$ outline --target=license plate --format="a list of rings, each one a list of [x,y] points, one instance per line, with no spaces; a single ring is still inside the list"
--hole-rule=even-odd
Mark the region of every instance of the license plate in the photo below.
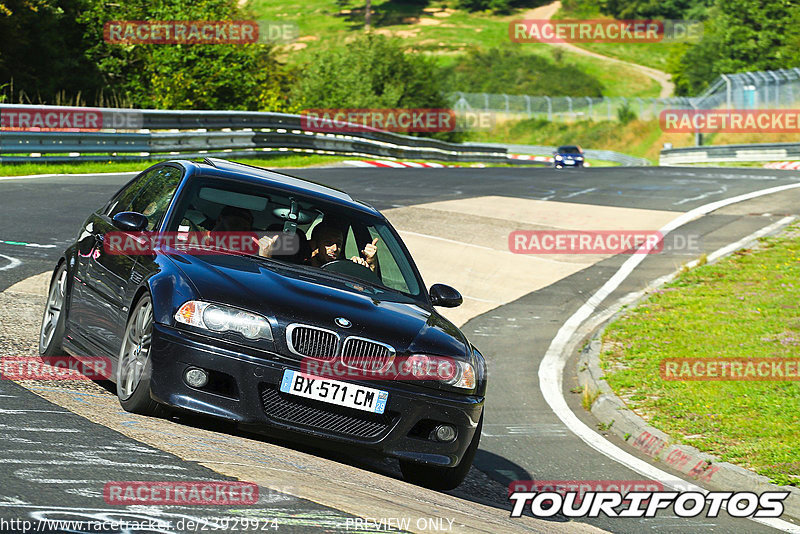
[[[280,387],[280,391],[286,393],[337,405],[380,414],[384,413],[388,397],[388,392],[355,384],[322,378],[286,369]]]
[[[575,163],[575,161],[573,160],[564,160],[564,163],[567,165],[574,165]]]

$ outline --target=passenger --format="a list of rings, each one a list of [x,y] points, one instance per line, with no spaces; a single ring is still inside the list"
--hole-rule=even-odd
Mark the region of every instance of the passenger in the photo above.
[[[211,232],[253,232],[254,217],[250,210],[233,206],[226,206],[221,211]],[[267,235],[258,240],[256,236],[252,237],[257,243],[259,250],[258,255],[265,257],[271,257],[273,248],[278,240],[278,234],[271,237]]]
[[[214,226],[211,231],[214,232],[232,231],[247,232],[252,231],[254,219],[252,212],[246,209],[233,206],[225,206],[221,211]]]

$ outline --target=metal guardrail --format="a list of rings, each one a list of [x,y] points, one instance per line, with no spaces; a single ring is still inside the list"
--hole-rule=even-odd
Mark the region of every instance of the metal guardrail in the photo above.
[[[549,155],[556,147],[489,143],[451,143],[429,138],[409,136],[379,130],[338,133],[307,131],[300,115],[263,112],[231,111],[182,111],[103,108],[79,108],[59,106],[35,106],[0,104],[0,124],[13,127],[14,123],[4,114],[19,113],[93,114],[100,131],[0,131],[0,163],[129,160],[156,160],[179,156],[189,158],[217,155],[225,157],[255,156],[261,153],[290,152],[353,156],[435,160],[451,162],[489,162],[522,165],[545,165],[538,161],[510,159],[507,153]],[[619,163],[623,165],[650,165],[648,160],[606,150],[586,150],[587,157]]]
[[[709,146],[691,147],[662,150],[660,154],[659,164],[663,166],[670,166],[697,163],[778,161],[789,159],[800,159],[800,143],[773,143],[771,144],[754,144]]]
[[[650,160],[608,150],[584,149],[584,153],[587,158],[618,163],[623,166],[646,166],[651,165]],[[557,147],[553,146],[527,145],[506,144],[484,143],[480,146],[486,146],[507,149],[509,153],[548,155],[554,153]]]
[[[301,115],[263,112],[128,110],[108,108],[76,108],[52,106],[0,105],[0,119],[6,127],[11,122],[3,119],[3,113],[18,113],[22,110],[44,113],[94,113],[102,124],[101,131],[1,131],[0,136],[0,162],[132,160],[164,159],[172,156],[199,157],[217,154],[224,156],[253,156],[260,152],[283,151],[311,153],[467,162],[509,162],[505,148],[482,145],[465,145],[377,130],[340,133],[315,132],[304,129]]]

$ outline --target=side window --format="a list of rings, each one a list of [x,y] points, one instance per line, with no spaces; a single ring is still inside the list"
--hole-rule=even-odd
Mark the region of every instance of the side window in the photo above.
[[[173,197],[181,178],[182,172],[175,167],[165,166],[151,172],[151,178],[147,184],[133,200],[127,210],[141,213],[148,218],[147,230],[153,230],[163,217]]]
[[[380,274],[383,284],[387,287],[404,292],[408,293],[409,289],[404,276],[392,253],[388,250],[386,244],[376,229],[372,227],[369,228],[370,235],[373,240],[377,237],[377,255],[380,267]]]
[[[123,211],[127,211],[127,208],[143,187],[147,183],[151,176],[156,171],[151,171],[142,174],[132,181],[119,192],[106,207],[103,212],[107,216],[112,217],[118,213]]]

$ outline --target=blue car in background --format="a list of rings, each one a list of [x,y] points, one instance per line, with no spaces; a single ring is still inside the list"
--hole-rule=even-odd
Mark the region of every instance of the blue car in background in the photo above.
[[[554,154],[554,168],[561,168],[568,167],[575,168],[584,166],[584,155],[582,150],[579,146],[571,145],[559,146]]]

